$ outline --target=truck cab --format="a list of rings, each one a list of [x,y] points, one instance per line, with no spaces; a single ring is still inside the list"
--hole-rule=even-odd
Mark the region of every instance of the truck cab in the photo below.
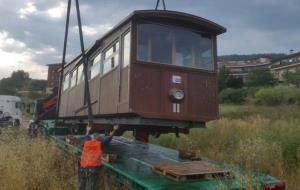
[[[22,103],[21,102],[21,98],[16,96],[0,95],[0,123],[6,123],[11,124],[14,126],[18,126],[21,124],[22,120],[22,116],[21,107]]]

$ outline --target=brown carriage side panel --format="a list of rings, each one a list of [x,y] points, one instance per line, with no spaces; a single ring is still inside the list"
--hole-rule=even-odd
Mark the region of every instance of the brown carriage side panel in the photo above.
[[[74,89],[73,94],[74,92],[74,99],[72,99],[72,101],[74,104],[73,111],[73,115],[76,116],[80,116],[84,115],[82,109],[84,105],[84,83],[83,81],[77,85]]]
[[[188,68],[182,68],[170,65],[137,62],[132,65],[132,90],[131,99],[133,112],[148,118],[158,118],[193,121],[209,121],[218,118],[217,89],[216,85],[217,81],[215,72],[200,71],[196,69]],[[169,92],[173,87],[184,91],[185,95],[184,99],[180,104],[180,113],[174,113],[172,107],[172,102],[169,97]],[[182,84],[173,84],[172,79],[173,75],[182,77]]]
[[[100,112],[97,114],[110,114],[117,113],[117,107],[119,100],[119,66],[111,71],[101,78],[100,85],[100,105],[99,103],[100,109],[99,107]]]
[[[132,75],[133,79],[131,84],[132,90],[131,96],[132,96],[131,102],[132,101],[133,112],[135,112],[160,113],[161,111],[161,93],[160,95],[162,83],[161,79],[161,70],[155,68],[149,67],[146,65],[135,64],[134,66],[132,65],[134,68],[134,72]]]
[[[216,74],[204,74],[206,73],[198,74],[194,74],[190,73],[188,79],[189,88],[188,90],[189,94],[187,95],[189,100],[188,103],[188,113],[189,115],[194,117],[201,116],[212,119],[216,119],[218,116],[218,105],[216,101],[217,97],[216,80]]]
[[[59,112],[59,116],[62,117],[66,117],[67,115],[68,98],[68,93],[69,92],[65,91],[61,94],[61,100]]]
[[[89,81],[90,94],[92,107],[92,112],[96,114],[99,113],[99,98],[100,94],[99,96],[100,90],[99,91],[100,87],[100,75],[97,75],[96,77]]]
[[[130,67],[128,66],[122,69],[121,70],[120,87],[119,101],[118,108],[118,113],[128,113],[129,111],[129,77]]]

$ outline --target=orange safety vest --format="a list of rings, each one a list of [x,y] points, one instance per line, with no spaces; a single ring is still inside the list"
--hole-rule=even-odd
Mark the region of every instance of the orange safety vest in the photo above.
[[[80,165],[84,167],[92,166],[97,167],[101,166],[101,157],[102,153],[101,142],[97,140],[89,140],[84,143],[83,151],[82,152]]]

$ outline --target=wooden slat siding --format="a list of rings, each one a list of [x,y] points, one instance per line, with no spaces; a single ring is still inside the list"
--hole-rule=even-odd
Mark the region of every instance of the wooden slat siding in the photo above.
[[[177,67],[172,65],[136,62],[132,64],[133,71],[131,82],[132,80],[132,90],[131,97],[132,111],[146,118],[160,118],[193,121],[209,121],[218,118],[217,91],[217,73],[214,71],[202,71],[197,69]],[[181,104],[181,113],[173,113],[170,107],[172,103],[168,97],[169,91],[173,87],[177,87],[185,91],[185,98]],[[174,84],[171,85],[172,75],[178,75],[182,76],[182,86]]]
[[[75,95],[75,97],[71,99],[73,100],[74,98],[74,102],[76,99],[76,103],[74,103],[74,107],[72,111],[75,117],[76,116],[83,116],[84,114],[84,112],[82,111],[76,111],[80,109],[84,106],[84,83],[82,80],[81,83],[77,85],[78,86],[74,88],[74,92],[73,92]]]
[[[215,78],[216,78],[216,74],[207,74],[203,76],[203,73],[202,75],[198,74],[190,74],[188,78],[188,85],[189,83],[188,90],[189,94],[187,95],[188,103],[188,112],[190,116],[204,116],[212,119],[216,119],[218,116],[218,105],[216,101],[217,99],[217,90],[216,85],[217,82]]]
[[[100,75],[97,75],[96,77],[91,80],[90,81],[89,83],[91,100],[92,106],[93,115],[95,112],[95,114],[99,113],[99,99],[100,93],[99,95],[100,91],[99,89],[100,87]]]
[[[140,111],[152,113],[161,113],[161,87],[163,83],[161,73],[162,72],[158,69],[147,67],[146,68],[142,65],[134,65],[135,69],[133,76],[132,83],[131,83],[133,91],[131,95],[133,96],[133,112],[137,112],[138,113]]]
[[[67,116],[67,112],[68,98],[68,91],[64,91],[61,96],[61,101],[60,105],[59,114],[61,117],[65,117]]]
[[[119,92],[119,78],[118,80],[119,72],[119,67],[111,71],[101,78],[100,91],[100,112],[97,113],[100,114],[108,114],[117,113],[117,109]]]
[[[121,81],[120,88],[120,93],[118,109],[118,113],[127,113],[129,110],[129,80],[130,66],[128,66],[126,67],[121,69],[121,78],[120,83]]]

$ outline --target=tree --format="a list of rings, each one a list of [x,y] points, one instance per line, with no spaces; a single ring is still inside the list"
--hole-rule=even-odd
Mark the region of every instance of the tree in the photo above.
[[[24,80],[28,80],[29,78],[29,73],[22,70],[17,70],[19,71],[14,71],[11,76],[11,79],[19,81]]]
[[[218,79],[219,91],[223,91],[222,90],[227,88],[227,83],[230,73],[229,69],[227,69],[223,64],[219,70],[218,77]]]
[[[243,79],[242,77],[238,77],[230,75],[227,80],[226,82],[227,88],[231,88],[235,89],[242,88],[244,84]]]
[[[254,69],[249,72],[246,78],[246,85],[250,87],[257,86],[271,86],[275,84],[275,80],[270,70],[266,69]]]
[[[290,84],[294,85],[299,88],[300,86],[300,68],[297,68],[294,72],[288,71],[284,72],[283,75],[284,80],[286,84]]]
[[[25,72],[22,70],[17,70],[19,71],[14,71],[9,78],[4,78],[1,80],[0,81],[0,94],[14,95],[18,92],[17,91],[23,90],[38,91],[44,91],[46,87],[46,81],[44,80],[38,80],[32,79],[29,77],[29,73]]]

